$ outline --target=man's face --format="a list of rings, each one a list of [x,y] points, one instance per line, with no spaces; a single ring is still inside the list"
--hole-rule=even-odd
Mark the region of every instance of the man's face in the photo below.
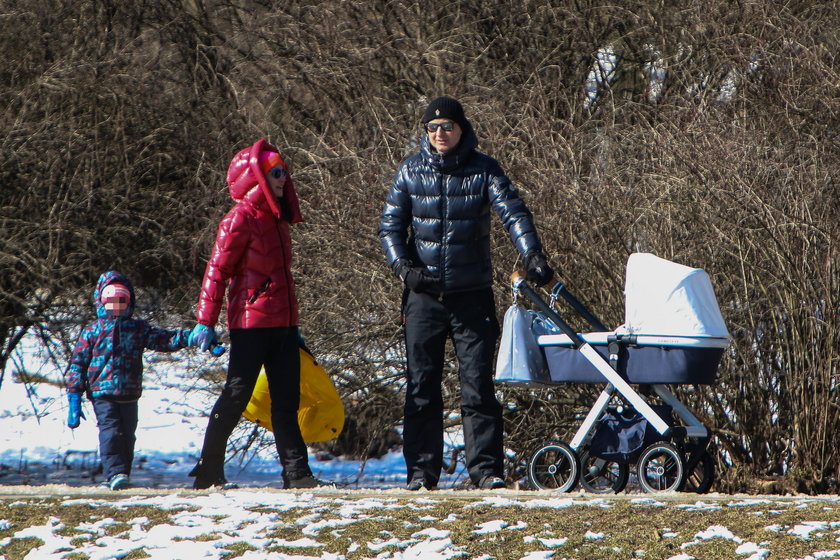
[[[425,127],[431,144],[439,153],[444,154],[453,148],[459,143],[462,133],[461,127],[456,123],[448,119],[440,118],[426,123]]]

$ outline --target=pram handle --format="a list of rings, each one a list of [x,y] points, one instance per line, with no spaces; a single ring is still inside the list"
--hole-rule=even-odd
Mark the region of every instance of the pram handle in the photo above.
[[[555,299],[559,295],[582,317],[597,331],[605,332],[609,330],[597,317],[572,294],[568,290],[562,282],[557,282],[552,290],[552,295]]]
[[[510,277],[512,288],[525,294],[532,302],[537,307],[547,315],[563,333],[567,335],[576,349],[580,347],[586,343],[571,326],[554,310],[540,297],[528,283],[524,274],[516,270]]]

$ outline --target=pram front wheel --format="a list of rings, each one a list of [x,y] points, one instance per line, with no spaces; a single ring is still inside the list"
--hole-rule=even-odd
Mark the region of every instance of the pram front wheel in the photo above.
[[[683,456],[681,452],[672,444],[665,442],[658,442],[647,447],[640,456],[637,465],[637,473],[639,484],[644,491],[651,493],[674,491],[681,489],[685,477]]]
[[[580,472],[580,464],[575,451],[565,443],[550,443],[539,448],[533,453],[528,465],[528,481],[532,488],[543,490],[556,490],[562,492],[569,492],[576,487]]]
[[[580,480],[581,485],[585,491],[593,493],[619,493],[625,488],[629,477],[629,466],[625,463],[605,459],[591,455],[588,449],[584,449],[580,456],[581,471]]]

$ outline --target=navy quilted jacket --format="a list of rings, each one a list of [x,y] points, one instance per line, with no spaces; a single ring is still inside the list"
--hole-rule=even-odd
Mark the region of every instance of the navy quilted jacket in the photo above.
[[[403,258],[420,267],[425,267],[433,276],[441,278],[444,293],[472,290],[492,286],[493,273],[490,252],[490,208],[498,215],[516,248],[524,255],[528,251],[542,249],[530,212],[495,159],[476,150],[477,138],[468,122],[458,146],[446,154],[440,154],[431,148],[427,135],[423,134],[420,152],[402,162],[390,188],[380,220],[379,236],[389,264]]]
[[[101,275],[94,292],[94,302],[97,312],[97,319],[83,329],[73,351],[70,365],[66,374],[68,393],[86,393],[93,398],[106,397],[122,400],[132,400],[140,397],[142,391],[143,353],[146,348],[159,351],[171,352],[187,346],[189,330],[165,330],[154,327],[144,320],[131,318],[135,308],[135,294],[129,280],[117,271],[110,271]],[[127,315],[117,318],[109,316],[100,300],[100,295],[105,286],[112,283],[124,284],[132,293]]]

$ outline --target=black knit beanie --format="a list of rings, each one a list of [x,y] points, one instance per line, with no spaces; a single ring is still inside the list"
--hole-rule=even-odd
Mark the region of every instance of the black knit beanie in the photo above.
[[[437,98],[430,102],[425,111],[421,120],[423,124],[427,123],[435,119],[443,118],[451,120],[459,124],[462,128],[466,128],[467,119],[465,117],[462,105],[456,100],[450,97],[443,96]]]

